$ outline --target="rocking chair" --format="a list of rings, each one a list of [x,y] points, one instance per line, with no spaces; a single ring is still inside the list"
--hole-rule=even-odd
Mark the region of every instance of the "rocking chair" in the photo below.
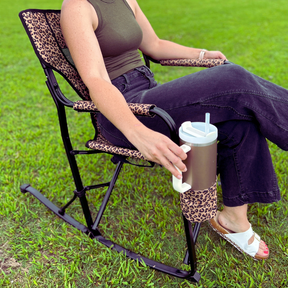
[[[145,159],[139,151],[114,146],[102,136],[97,124],[97,116],[99,112],[91,100],[87,88],[82,81],[74,66],[70,64],[69,60],[64,52],[67,47],[60,28],[60,10],[43,10],[29,9],[21,12],[19,16],[47,78],[46,83],[57,108],[60,128],[63,142],[75,184],[74,194],[70,201],[60,208],[56,206],[37,190],[28,184],[21,185],[20,189],[22,193],[28,192],[38,199],[59,217],[85,234],[110,248],[123,253],[128,257],[144,263],[152,268],[168,274],[195,282],[199,281],[200,275],[196,270],[196,259],[195,244],[199,233],[200,223],[196,223],[193,229],[190,222],[183,216],[187,245],[187,250],[183,261],[191,268],[187,271],[165,265],[130,251],[122,247],[101,235],[99,228],[101,219],[119,174],[124,164],[131,164],[127,161],[128,157],[136,159]],[[107,183],[84,186],[81,179],[75,155],[87,155],[102,153],[112,155],[111,161],[117,165],[112,179]],[[74,150],[70,141],[66,115],[66,108],[72,108],[77,111],[90,113],[95,130],[95,138],[86,143],[87,150]],[[156,116],[162,118],[170,129],[171,139],[178,144],[178,137],[175,123],[167,113],[151,104],[128,104],[134,114],[149,117]],[[145,64],[149,67],[151,61],[166,65],[173,65],[211,67],[224,64],[224,60],[198,60],[188,59],[156,61],[144,55]],[[87,191],[107,186],[106,193],[99,210],[96,219],[92,219],[86,196]],[[77,93],[81,100],[73,102],[66,98],[60,89],[54,72],[60,73]],[[79,197],[86,223],[85,225],[77,221],[66,213],[67,208]],[[152,168],[154,163],[150,163]]]

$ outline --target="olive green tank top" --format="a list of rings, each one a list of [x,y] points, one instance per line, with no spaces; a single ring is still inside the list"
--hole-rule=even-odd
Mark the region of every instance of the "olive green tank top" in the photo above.
[[[102,54],[104,58],[105,65],[111,80],[123,74],[128,71],[141,66],[144,65],[138,50],[142,40],[142,31],[135,18],[134,14],[126,0],[87,0],[93,5],[98,17],[98,26],[95,33],[99,43]]]

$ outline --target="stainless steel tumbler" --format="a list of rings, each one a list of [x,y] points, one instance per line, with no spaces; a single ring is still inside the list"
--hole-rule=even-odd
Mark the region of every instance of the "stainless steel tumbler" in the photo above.
[[[210,123],[210,113],[205,113],[205,122],[192,122],[188,121],[183,123],[179,129],[180,144],[185,153],[187,153],[187,158],[183,161],[187,168],[186,172],[182,174],[182,179],[178,179],[173,176],[173,188],[177,191],[183,193],[190,189],[197,190],[203,190],[208,188],[215,184],[217,164],[217,143],[218,131],[216,127]]]

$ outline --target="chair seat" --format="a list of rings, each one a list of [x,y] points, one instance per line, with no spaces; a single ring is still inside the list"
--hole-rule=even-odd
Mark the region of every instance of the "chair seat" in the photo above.
[[[129,157],[138,159],[142,159],[145,160],[145,158],[138,150],[134,150],[126,148],[122,148],[118,146],[116,146],[110,143],[102,134],[98,133],[97,138],[94,140],[90,140],[86,143],[86,147],[91,149],[98,150],[115,155],[115,154]]]
[[[96,139],[90,140],[86,143],[86,147],[91,149],[98,150],[115,155],[115,154],[129,157],[137,159],[141,159],[145,160],[145,157],[137,150],[119,147],[114,145],[107,140],[101,133],[98,123],[97,119],[96,114],[93,114],[97,129],[97,134]],[[140,115],[144,116],[153,117],[153,113],[149,113],[151,108],[156,106],[153,104],[127,103],[132,112],[136,115]],[[74,102],[73,107],[74,110],[80,112],[100,112],[92,101],[79,100],[79,101]]]

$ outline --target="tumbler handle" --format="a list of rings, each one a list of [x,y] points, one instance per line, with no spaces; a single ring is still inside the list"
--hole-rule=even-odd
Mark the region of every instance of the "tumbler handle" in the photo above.
[[[182,179],[183,178],[179,179],[174,176],[172,176],[172,181],[174,190],[179,191],[177,192],[183,193],[190,189],[191,189],[191,185],[190,185],[185,182],[186,183],[182,183]],[[186,153],[188,153],[191,149],[191,147],[185,144],[183,144],[183,145],[179,147]],[[182,176],[182,172],[174,165],[174,166],[181,174]]]

